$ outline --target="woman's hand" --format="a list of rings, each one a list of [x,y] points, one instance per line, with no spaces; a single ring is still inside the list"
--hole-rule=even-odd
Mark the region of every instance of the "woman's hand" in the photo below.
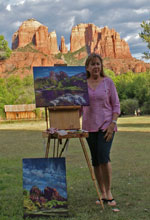
[[[115,126],[115,122],[114,124],[113,122],[103,131],[106,132],[105,136],[104,137],[106,140],[106,142],[110,141],[112,139]]]

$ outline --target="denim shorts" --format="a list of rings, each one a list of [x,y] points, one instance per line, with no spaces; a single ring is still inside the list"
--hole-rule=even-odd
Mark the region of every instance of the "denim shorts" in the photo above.
[[[111,140],[107,142],[106,141],[104,137],[106,133],[100,130],[97,132],[89,132],[89,137],[87,139],[88,144],[90,149],[92,161],[92,164],[95,168],[95,166],[99,166],[100,164],[107,163],[110,161],[110,152],[115,132],[114,131],[113,136]]]

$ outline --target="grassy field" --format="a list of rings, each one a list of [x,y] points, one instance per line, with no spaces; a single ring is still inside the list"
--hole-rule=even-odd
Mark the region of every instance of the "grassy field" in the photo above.
[[[112,189],[114,197],[117,202],[117,207],[121,211],[115,214],[110,206],[109,208],[106,204],[104,211],[101,206],[95,204],[95,200],[97,199],[97,194],[86,163],[79,141],[75,139],[70,140],[69,146],[67,150],[64,154],[66,158],[67,178],[68,204],[69,213],[68,220],[97,220],[101,219],[106,220],[150,220],[150,207],[149,203],[150,199],[150,149],[150,117],[146,116],[142,116],[138,117],[121,117],[118,121],[118,132],[116,133],[112,149],[111,156],[113,171]],[[45,142],[42,137],[42,130],[45,130],[46,126],[44,121],[32,121],[28,122],[14,122],[0,123],[0,220],[23,220],[22,179],[22,158],[37,158],[44,157],[45,151]],[[67,219],[62,217],[56,218],[46,218],[49,219]],[[47,219],[45,218],[33,218],[37,220]]]

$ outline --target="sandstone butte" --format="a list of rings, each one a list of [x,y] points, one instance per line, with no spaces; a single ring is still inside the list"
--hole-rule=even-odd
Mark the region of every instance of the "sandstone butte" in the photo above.
[[[54,66],[54,64],[62,65],[66,62],[63,55],[68,53],[68,50],[65,44],[65,40],[63,36],[61,38],[61,42],[58,50],[57,39],[56,31],[48,32],[48,27],[47,27],[34,19],[29,19],[26,21],[24,21],[17,31],[13,34],[12,39],[12,53],[10,58],[6,60],[0,61],[0,76],[3,77],[9,73],[18,74],[22,77],[32,73],[32,66]],[[140,72],[144,72],[150,68],[150,64],[145,63],[132,57],[129,46],[125,40],[121,39],[119,34],[113,29],[109,29],[108,27],[100,28],[92,24],[82,24],[82,23],[72,28],[70,39],[70,49],[69,53],[72,53],[76,60],[86,59],[88,53],[95,52],[101,55],[104,60],[104,67],[113,70],[117,74],[124,73],[130,70],[137,73]],[[57,54],[61,54],[60,59],[56,58]],[[81,48],[85,48],[84,50],[80,50]]]

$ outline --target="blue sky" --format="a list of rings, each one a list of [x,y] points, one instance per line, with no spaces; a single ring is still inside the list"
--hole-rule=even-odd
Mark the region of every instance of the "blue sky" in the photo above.
[[[143,52],[147,50],[146,43],[143,42],[141,38],[139,38],[139,34],[142,30],[140,24],[144,21],[148,21],[150,18],[150,0],[133,0],[135,1],[127,0],[78,0],[74,1],[68,0],[0,0],[0,34],[3,34],[5,38],[8,41],[10,48],[11,46],[13,32],[17,31],[22,22],[30,18],[34,18],[35,19],[44,25],[48,27],[48,32],[56,31],[58,42],[58,46],[60,43],[60,39],[62,35],[65,37],[65,41],[69,49],[70,36],[72,27],[80,23],[92,23],[101,28],[108,25],[108,28],[113,29],[119,33],[122,39],[126,40],[128,42],[132,56],[139,58],[141,57]]]
[[[30,190],[32,186],[36,186],[40,188],[43,191],[45,187],[50,186],[48,187],[56,188],[60,195],[64,197],[65,198],[67,198],[67,192],[66,173],[65,158],[36,158],[32,159],[23,159],[23,188],[29,190]]]

